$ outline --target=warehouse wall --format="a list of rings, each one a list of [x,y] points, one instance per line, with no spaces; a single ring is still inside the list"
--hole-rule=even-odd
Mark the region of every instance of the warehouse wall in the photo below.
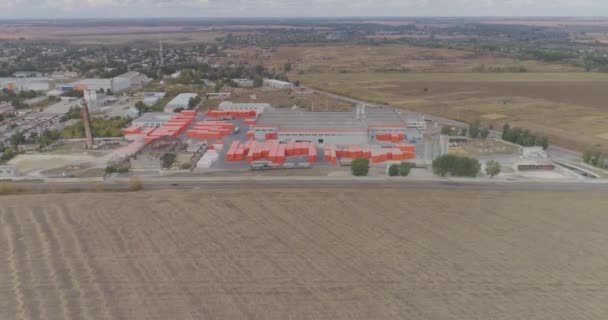
[[[278,137],[279,140],[286,140],[309,141],[319,145],[319,140],[323,140],[323,145],[364,145],[368,144],[368,136],[367,132],[353,132],[319,133],[289,133],[279,132]]]

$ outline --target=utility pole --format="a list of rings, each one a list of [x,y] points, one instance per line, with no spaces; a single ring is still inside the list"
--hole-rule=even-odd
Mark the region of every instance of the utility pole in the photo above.
[[[83,98],[83,101],[81,111],[82,118],[85,131],[85,138],[86,136],[85,144],[85,148],[89,149],[93,148],[94,144],[94,142],[91,129],[90,116],[87,103]]]

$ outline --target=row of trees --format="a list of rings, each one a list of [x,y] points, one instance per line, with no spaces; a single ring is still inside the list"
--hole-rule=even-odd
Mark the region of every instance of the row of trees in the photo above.
[[[515,127],[511,128],[509,124],[505,124],[503,128],[502,138],[503,140],[518,144],[522,146],[528,147],[533,146],[542,146],[546,150],[549,146],[549,141],[548,137],[532,133],[529,130]]]
[[[444,177],[446,176],[461,177],[476,177],[479,173],[481,169],[481,165],[477,159],[473,158],[448,154],[440,157],[433,161],[432,165],[434,174]],[[390,164],[388,171],[388,175],[392,177],[399,176],[409,176],[413,164],[406,162]],[[364,158],[359,158],[352,161],[351,171],[354,176],[367,176],[369,169],[369,160]],[[488,176],[493,177],[497,175],[501,172],[501,166],[497,161],[491,160],[485,164],[485,172]]]
[[[24,103],[24,100],[31,99],[36,97],[41,94],[33,90],[21,91],[18,94],[13,91],[5,88],[0,91],[0,101],[5,102],[10,102],[14,108],[19,109],[27,108],[29,106]]]
[[[132,120],[127,117],[114,117],[109,119],[97,118],[91,118],[91,129],[94,137],[122,137],[122,129]],[[61,137],[65,139],[84,138],[85,134],[84,126],[82,122],[79,122],[73,125],[65,127],[61,133]]]

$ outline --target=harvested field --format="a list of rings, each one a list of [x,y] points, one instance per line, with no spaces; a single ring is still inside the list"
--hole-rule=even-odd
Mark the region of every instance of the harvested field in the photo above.
[[[531,72],[576,71],[580,71],[580,68],[565,65],[544,63],[530,60],[526,61],[480,54],[468,51],[438,48],[426,48],[401,45],[368,46],[358,45],[349,46],[315,46],[279,47],[269,60],[264,62],[271,65],[278,70],[282,69],[284,63],[289,60],[295,62],[294,69],[298,71],[317,73],[325,73],[340,72],[344,73],[357,72],[471,72],[483,69],[496,68],[518,68],[522,67]]]
[[[409,74],[377,73],[336,74],[306,74],[299,77],[303,84],[358,98],[428,113],[434,115],[466,121],[481,119],[485,122],[494,124],[496,128],[508,123],[548,135],[555,144],[582,151],[598,145],[608,152],[608,144],[597,135],[605,133],[608,126],[608,108],[605,103],[608,99],[608,75],[596,73],[532,73],[510,74],[452,73]],[[501,115],[500,119],[491,119],[486,115]]]
[[[603,193],[477,192],[434,190],[295,190],[173,191],[109,194],[46,195],[2,197],[0,208],[0,319],[415,319],[608,319],[608,270],[604,267],[608,257],[608,217],[605,211],[608,201]]]

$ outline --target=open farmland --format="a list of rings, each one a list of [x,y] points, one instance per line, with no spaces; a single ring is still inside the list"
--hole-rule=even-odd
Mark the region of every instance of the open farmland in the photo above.
[[[20,39],[37,41],[39,40],[64,41],[74,45],[127,45],[150,44],[157,46],[160,39],[168,44],[181,45],[190,45],[202,42],[215,42],[216,38],[224,36],[229,33],[210,27],[153,26],[124,25],[118,26],[95,25],[69,26],[24,25],[0,24],[0,40],[13,40]],[[233,32],[233,34],[245,34],[248,32]]]
[[[414,319],[608,319],[608,269],[604,268],[608,257],[608,201],[603,193],[570,193],[421,190],[261,190],[171,191],[134,193],[16,196],[2,197],[0,209],[0,319]]]
[[[478,119],[498,127],[506,122],[548,135],[554,143],[581,151],[598,145],[608,152],[608,141],[603,137],[608,131],[608,108],[605,103],[608,99],[608,75],[597,73],[409,73],[357,73],[343,74],[311,73],[298,76],[302,83],[309,86],[379,103],[384,103],[445,117],[467,121]]]
[[[468,51],[450,49],[417,47],[401,45],[366,46],[360,45],[352,45],[348,46],[314,46],[280,47],[267,59],[261,61],[279,70],[287,60],[296,62],[293,68],[306,73],[361,72],[472,72],[483,69],[495,68],[510,69],[524,68],[530,72],[581,71],[581,69],[573,66],[545,63],[537,61],[495,57]],[[250,52],[254,49],[242,49],[239,53],[257,57]],[[233,54],[238,57],[239,52]],[[265,59],[264,55],[258,56]]]

